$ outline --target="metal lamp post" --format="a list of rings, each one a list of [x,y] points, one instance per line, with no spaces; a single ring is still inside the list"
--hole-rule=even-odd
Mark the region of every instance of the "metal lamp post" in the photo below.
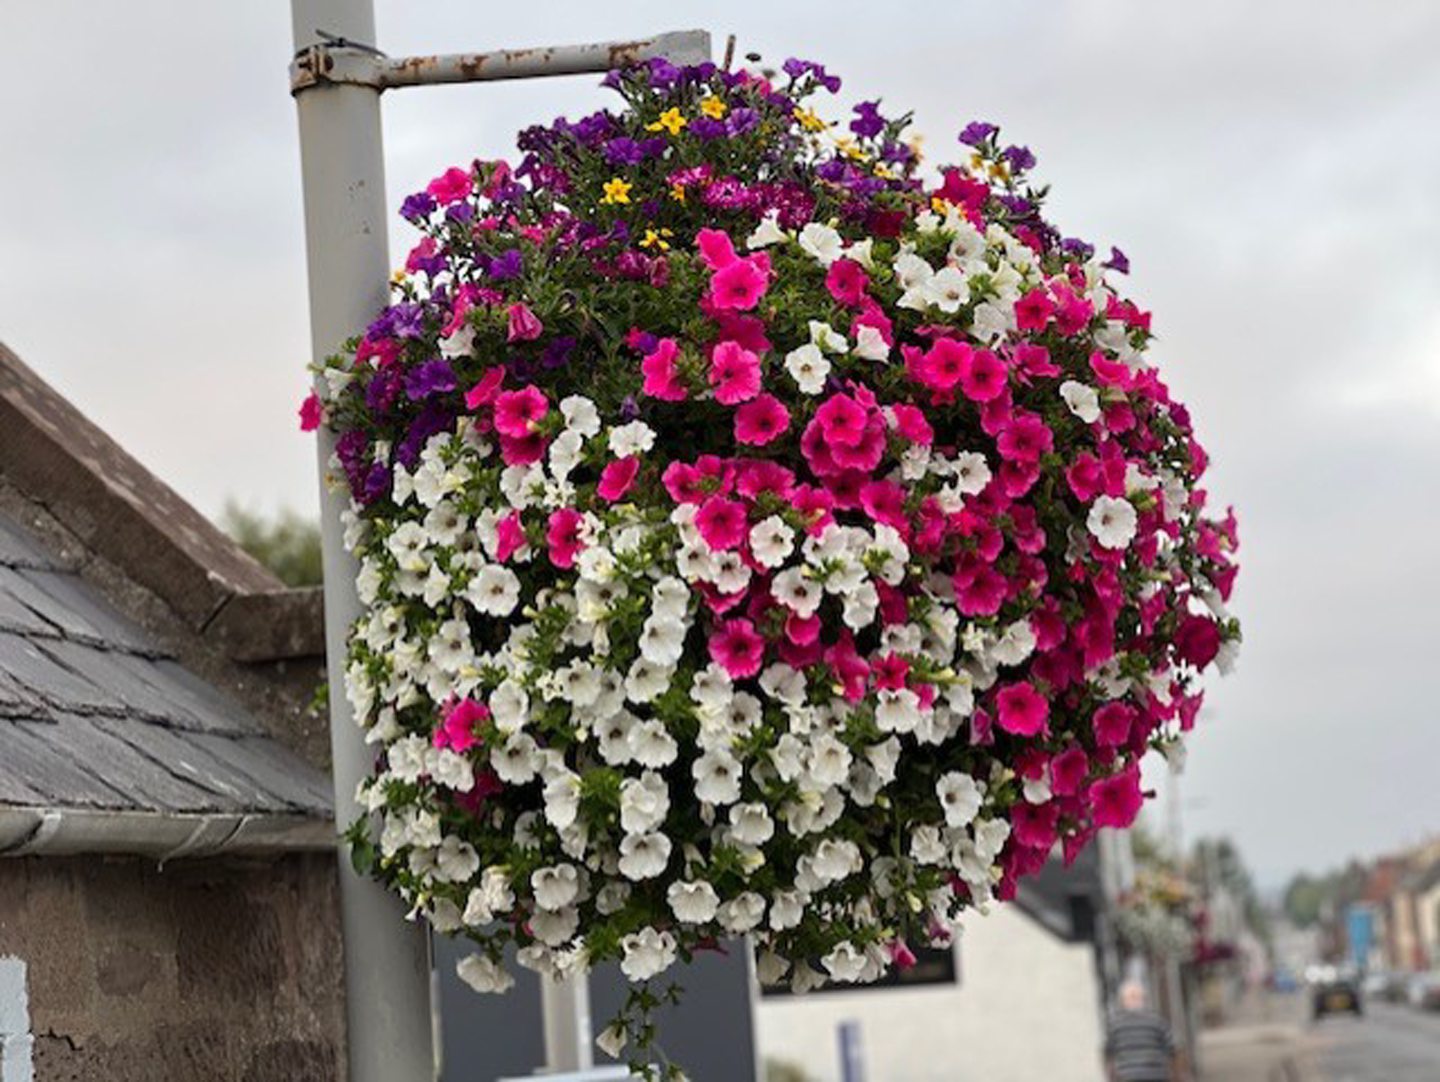
[[[710,36],[702,31],[675,32],[646,40],[444,56],[388,58],[375,48],[374,0],[291,0],[295,58],[290,68],[300,136],[313,357],[320,361],[366,325],[387,302],[389,272],[380,96],[385,89],[436,84],[602,72],[623,63],[662,55],[679,64],[710,59]],[[432,1082],[437,1072],[432,1020],[429,945],[423,925],[406,921],[402,904],[384,888],[358,875],[344,858],[340,862],[340,896],[344,949],[349,1077],[354,1082]],[[327,665],[336,821],[347,824],[362,813],[354,797],[358,782],[371,772],[372,756],[343,693],[347,630],[362,610],[355,589],[356,564],[343,547],[340,519],[346,500],[322,483],[331,466],[333,439],[322,429],[319,444]],[[578,981],[544,986],[546,1060],[550,1070],[581,1070],[592,1065],[587,985]]]

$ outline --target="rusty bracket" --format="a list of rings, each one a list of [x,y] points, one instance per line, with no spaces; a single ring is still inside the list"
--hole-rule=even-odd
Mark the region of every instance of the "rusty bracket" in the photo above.
[[[695,64],[711,59],[710,33],[702,30],[672,32],[633,41],[516,49],[479,53],[390,58],[372,47],[334,37],[299,51],[290,67],[292,95],[320,85],[360,85],[380,90],[416,86],[602,72],[659,56],[678,64]]]

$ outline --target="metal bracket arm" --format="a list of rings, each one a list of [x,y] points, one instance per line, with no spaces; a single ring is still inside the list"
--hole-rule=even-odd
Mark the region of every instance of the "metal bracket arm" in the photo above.
[[[292,95],[318,85],[341,84],[360,85],[382,90],[405,87],[599,72],[660,56],[678,64],[694,64],[710,60],[710,35],[705,30],[677,31],[633,41],[504,50],[480,53],[391,58],[369,46],[337,38],[302,48],[290,66]]]

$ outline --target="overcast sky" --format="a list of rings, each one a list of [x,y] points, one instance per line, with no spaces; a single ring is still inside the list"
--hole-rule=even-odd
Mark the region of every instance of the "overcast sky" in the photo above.
[[[1038,177],[1055,185],[1050,210],[1065,230],[1130,253],[1135,297],[1155,311],[1156,357],[1194,414],[1214,458],[1213,497],[1240,508],[1244,551],[1236,604],[1248,639],[1237,675],[1214,686],[1183,782],[1186,834],[1231,832],[1265,881],[1403,844],[1440,828],[1440,568],[1440,64],[1440,3],[1213,2],[1180,6],[1137,0],[926,5],[883,19],[875,2],[691,4],[614,3],[478,4],[380,2],[380,46],[395,55],[630,37],[693,26],[739,35],[739,52],[816,57],[846,77],[846,102],[882,95],[890,108],[913,107],[932,154],[948,155],[965,120],[989,118],[1039,154]],[[291,49],[288,5],[0,0],[0,339],[207,514],[233,497],[260,510],[313,507],[313,453],[293,422],[308,356],[298,154],[286,69]],[[447,165],[510,153],[518,126],[593,109],[607,98],[591,78],[402,91],[386,100],[388,180],[393,205]]]

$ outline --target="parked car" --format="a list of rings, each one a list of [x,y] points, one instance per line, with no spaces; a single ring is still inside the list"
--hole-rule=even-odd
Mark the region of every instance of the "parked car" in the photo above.
[[[1352,975],[1332,971],[1312,984],[1312,1017],[1317,1021],[1330,1014],[1349,1013],[1359,1016],[1363,1014],[1363,1000],[1357,979]]]
[[[1410,1005],[1422,1010],[1440,1010],[1440,971],[1430,971],[1412,975],[1409,981],[1407,992],[1407,998]]]

